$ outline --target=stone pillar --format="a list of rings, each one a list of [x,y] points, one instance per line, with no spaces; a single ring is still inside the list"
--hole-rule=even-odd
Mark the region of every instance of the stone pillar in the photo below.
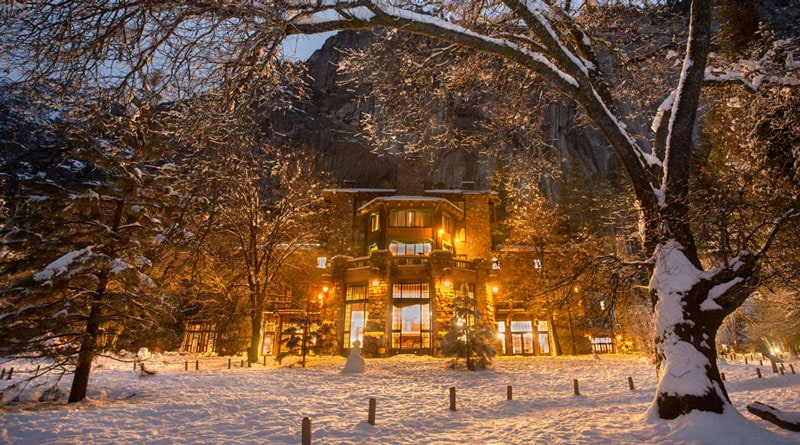
[[[377,250],[372,252],[370,259],[372,270],[371,278],[368,287],[367,322],[364,335],[364,353],[371,356],[380,355],[379,348],[387,348],[390,342],[391,328],[391,311],[390,292],[393,258],[389,250]]]

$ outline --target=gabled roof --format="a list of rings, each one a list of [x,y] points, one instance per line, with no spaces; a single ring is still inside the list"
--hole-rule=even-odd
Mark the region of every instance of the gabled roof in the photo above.
[[[363,205],[357,209],[357,214],[360,216],[370,212],[375,209],[381,206],[419,208],[431,208],[442,205],[442,209],[460,219],[464,217],[464,212],[457,206],[447,199],[443,198],[422,196],[404,196],[394,196],[376,197]]]

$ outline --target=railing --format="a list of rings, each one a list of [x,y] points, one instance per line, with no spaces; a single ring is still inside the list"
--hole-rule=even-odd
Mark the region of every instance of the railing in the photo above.
[[[453,267],[461,269],[474,269],[473,263],[471,261],[463,260],[453,260]]]
[[[430,260],[429,255],[397,255],[392,257],[394,264],[398,266],[419,266],[428,264]],[[348,269],[366,268],[371,266],[372,264],[369,257],[361,257],[348,260],[347,265]],[[474,270],[474,265],[472,261],[460,259],[453,259],[451,263],[451,267],[468,270]]]
[[[362,257],[354,259],[348,261],[348,269],[369,267],[371,265],[370,261],[370,257]]]
[[[429,257],[425,256],[395,256],[394,260],[398,266],[424,265],[429,262]]]

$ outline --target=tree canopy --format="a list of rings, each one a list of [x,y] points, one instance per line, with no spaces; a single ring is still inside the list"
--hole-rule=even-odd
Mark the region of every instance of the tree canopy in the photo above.
[[[176,101],[213,90],[221,92],[227,107],[234,109],[259,98],[253,92],[279,87],[276,81],[281,64],[279,51],[281,39],[290,34],[309,34],[336,30],[383,28],[412,33],[487,54],[533,74],[577,103],[614,151],[626,175],[640,215],[640,233],[651,274],[650,293],[655,310],[656,358],[660,379],[651,414],[668,420],[698,410],[722,414],[731,406],[717,367],[714,338],[725,317],[738,308],[758,285],[761,263],[788,223],[800,216],[796,192],[759,222],[754,220],[748,235],[721,260],[709,261],[699,248],[691,217],[698,152],[695,131],[705,82],[734,83],[756,90],[767,84],[785,86],[795,102],[800,82],[793,44],[775,39],[773,51],[757,63],[748,58],[736,58],[719,67],[707,66],[712,47],[712,0],[694,0],[689,8],[685,43],[681,43],[682,63],[677,83],[667,85],[653,110],[651,128],[639,131],[620,110],[622,85],[611,84],[594,35],[587,33],[582,19],[607,6],[522,0],[482,1],[291,0],[283,2],[225,1],[179,1],[157,2],[91,0],[83,2],[12,2],[3,8],[2,49],[8,62],[29,79],[55,81],[64,90],[88,81],[102,88],[114,88],[131,104],[153,89],[152,77],[159,76],[159,94]],[[644,2],[639,7],[660,6]],[[669,2],[681,7],[688,2]]]

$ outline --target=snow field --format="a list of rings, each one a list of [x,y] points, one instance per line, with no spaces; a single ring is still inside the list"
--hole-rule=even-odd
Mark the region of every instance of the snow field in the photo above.
[[[307,369],[258,363],[240,368],[241,358],[233,357],[229,371],[227,357],[193,357],[155,354],[144,366],[157,374],[143,378],[133,371],[133,364],[102,359],[93,370],[88,400],[77,404],[42,404],[23,400],[0,410],[0,444],[113,444],[139,442],[158,444],[226,443],[231,444],[300,444],[302,418],[312,418],[312,443],[327,444],[613,444],[672,443],[723,444],[800,443],[800,434],[780,429],[747,413],[745,406],[755,400],[793,412],[800,404],[800,376],[773,374],[767,362],[762,370],[764,378],[756,378],[755,365],[723,360],[720,364],[732,401],[742,415],[731,413],[723,416],[691,415],[674,422],[651,423],[643,416],[653,399],[657,379],[649,357],[629,355],[562,357],[502,357],[495,360],[494,370],[473,372],[449,369],[449,359],[409,356],[367,360],[364,374],[343,374],[344,357],[316,357],[309,359]],[[375,426],[367,424],[368,404],[371,396],[377,399]],[[449,387],[457,388],[457,411],[449,410]],[[573,395],[573,379],[579,379],[581,396]],[[506,400],[506,386],[513,386],[513,401]],[[632,376],[636,390],[629,390],[627,378]],[[61,382],[66,392],[69,382]]]

